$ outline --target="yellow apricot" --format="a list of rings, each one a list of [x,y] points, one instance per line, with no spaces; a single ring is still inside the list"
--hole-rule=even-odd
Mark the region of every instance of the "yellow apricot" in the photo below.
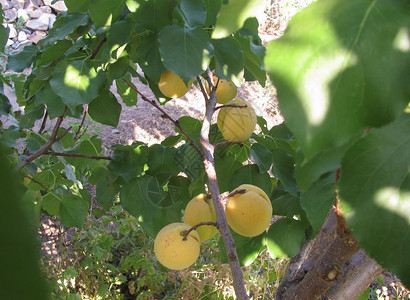
[[[187,92],[190,88],[193,82],[193,79],[191,79],[187,86],[184,82],[180,77],[173,72],[167,70],[162,73],[159,81],[158,86],[161,92],[166,96],[172,98],[177,98],[181,97],[187,93]]]
[[[191,228],[190,225],[183,223],[171,223],[160,230],[157,235],[154,242],[154,252],[159,262],[166,267],[173,270],[180,270],[189,267],[195,262],[199,255],[200,251],[200,239],[198,233],[194,230],[189,233],[186,240],[183,240],[182,232]]]
[[[186,207],[184,215],[184,222],[192,226],[193,226],[202,222],[216,222],[217,219],[212,199],[204,194],[200,194],[190,200]],[[201,225],[195,230],[198,232],[201,242],[210,239],[218,233],[218,229],[212,225]]]
[[[218,114],[217,125],[223,136],[227,140],[233,142],[242,142],[246,141],[250,137],[254,130],[257,122],[256,114],[251,104],[245,100],[239,99],[234,99],[224,104],[227,105],[235,105],[241,107],[235,107],[229,106],[221,108]]]
[[[221,104],[223,104],[234,99],[237,93],[237,86],[231,81],[226,80],[222,79],[219,79],[219,83],[218,78],[214,74],[213,79],[214,86],[218,83],[216,93],[217,102]],[[210,95],[210,91],[209,87],[208,82],[205,82],[205,87],[208,94],[209,95]]]
[[[243,194],[239,192],[228,198],[225,211],[226,213],[228,223],[235,232],[243,236],[250,237],[256,236],[264,232],[271,223],[272,213],[273,211],[270,199],[264,191],[254,185],[244,184],[235,189],[232,193],[239,190],[245,190]]]

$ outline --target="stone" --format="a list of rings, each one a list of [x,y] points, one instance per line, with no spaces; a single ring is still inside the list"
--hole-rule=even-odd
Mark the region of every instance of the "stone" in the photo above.
[[[67,11],[67,8],[64,2],[65,1],[58,1],[55,3],[50,5],[52,9],[53,9],[58,13],[59,13],[63,11]]]
[[[29,40],[36,44],[48,34],[44,31],[40,31],[38,30],[36,31],[32,34],[29,36],[28,37]]]
[[[27,10],[32,9],[30,10],[35,10],[35,9],[40,7],[41,5],[41,0],[26,0],[24,4],[24,8]]]
[[[9,39],[16,38],[17,36],[17,30],[15,28],[14,24],[10,23],[11,24],[7,24],[7,27],[9,27]]]
[[[24,22],[30,19],[30,18],[26,10],[22,9],[18,9],[17,14],[19,19],[25,20],[24,21]]]
[[[49,23],[49,27],[50,29],[54,26],[53,25],[56,20],[56,15],[52,14],[50,14]]]
[[[12,6],[11,3],[5,0],[0,0],[0,3],[3,10],[4,11],[9,9],[13,7]]]
[[[20,42],[23,42],[27,40],[27,35],[24,31],[20,31],[18,34],[18,38],[16,39]]]
[[[28,10],[27,12],[30,18],[35,19],[39,18],[43,13],[43,10],[40,8],[38,8],[34,10]]]
[[[17,9],[24,8],[24,0],[11,0],[10,2],[13,7]]]
[[[39,8],[41,9],[43,13],[50,14],[52,13],[52,9],[48,6],[43,6]]]
[[[4,18],[6,22],[10,23],[16,21],[18,15],[17,13],[17,9],[13,8],[5,11],[4,12]]]
[[[27,22],[26,25],[29,29],[36,30],[41,30],[43,31],[48,30],[50,21],[50,14],[43,14],[37,19],[32,19]]]

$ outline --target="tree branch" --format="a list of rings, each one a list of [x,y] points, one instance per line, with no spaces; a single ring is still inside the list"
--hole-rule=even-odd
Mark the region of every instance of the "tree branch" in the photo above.
[[[86,132],[87,128],[85,129],[81,135],[80,136],[80,132],[84,124],[86,116],[88,112],[88,105],[87,105],[84,111],[81,123],[74,137],[74,141],[76,141]]]
[[[187,240],[187,237],[191,231],[196,230],[198,227],[208,225],[214,226],[218,228],[218,226],[217,222],[207,221],[209,222],[201,222],[193,226],[189,229],[181,232],[182,237],[183,235],[183,240]]]
[[[101,156],[97,156],[87,155],[79,153],[63,153],[47,151],[43,154],[46,155],[61,156],[68,157],[72,157],[83,158],[99,160],[109,160],[113,159],[111,157]]]
[[[171,116],[159,105],[153,100],[150,100],[137,89],[134,85],[124,78],[121,79],[128,85],[128,86],[139,94],[143,100],[149,103],[155,107],[157,109],[178,128],[181,132],[183,134],[186,136],[192,145],[198,153],[203,160],[204,158],[204,154],[199,147],[193,140],[189,135],[181,126],[178,121],[179,120],[176,120]]]
[[[66,130],[63,134],[58,137],[57,136],[58,131],[64,118],[65,113],[67,109],[67,106],[64,111],[63,115],[58,118],[53,130],[52,134],[49,140],[36,152],[28,157],[18,165],[14,170],[19,171],[31,162],[45,153],[54,143],[58,141],[66,135],[71,128],[71,127]]]
[[[43,190],[47,192],[48,190],[43,184],[36,180],[32,177],[28,175],[21,173],[22,176],[27,178],[31,181],[37,184],[43,188]]]
[[[218,228],[221,234],[222,239],[224,243],[232,274],[233,280],[233,286],[238,300],[248,299],[244,283],[242,270],[239,261],[234,241],[228,225],[217,180],[214,158],[214,147],[209,140],[209,135],[212,116],[216,105],[216,96],[214,86],[212,80],[212,74],[208,67],[207,74],[207,80],[210,87],[211,93],[208,101],[207,101],[205,118],[202,125],[199,141],[204,151],[204,162],[205,168],[209,182],[209,190],[212,196],[213,201],[217,218]]]

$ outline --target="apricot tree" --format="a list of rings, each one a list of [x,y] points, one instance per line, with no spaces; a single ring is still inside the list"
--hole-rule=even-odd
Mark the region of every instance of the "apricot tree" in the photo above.
[[[248,298],[240,267],[255,259],[262,246],[267,248],[273,258],[293,258],[275,296],[279,299],[311,299],[318,297],[353,299],[360,295],[384,267],[395,273],[406,285],[410,285],[410,211],[410,117],[408,108],[410,96],[410,8],[407,1],[394,0],[317,1],[294,17],[283,37],[264,47],[259,36],[255,10],[262,2],[254,0],[173,0],[153,1],[131,0],[64,0],[69,10],[60,14],[47,36],[36,45],[27,46],[18,54],[9,56],[1,80],[14,89],[18,105],[24,108],[24,113],[12,110],[10,102],[2,90],[0,101],[0,140],[11,168],[20,175],[19,189],[23,190],[23,198],[37,222],[41,213],[58,217],[63,225],[81,227],[85,222],[93,195],[84,187],[86,182],[96,186],[95,197],[101,209],[91,213],[101,214],[110,209],[118,197],[122,208],[140,219],[140,226],[153,238],[167,225],[181,222],[183,210],[192,198],[201,193],[211,194],[220,234],[220,257],[230,264],[237,299]],[[212,121],[215,114],[225,109],[246,110],[248,105],[227,104],[217,105],[215,77],[240,85],[241,80],[256,81],[265,86],[268,74],[276,87],[284,123],[269,129],[261,116],[256,117],[258,130],[237,140],[226,137]],[[151,147],[138,141],[130,145],[114,145],[104,150],[100,135],[87,131],[84,121],[87,117],[98,123],[117,127],[122,108],[120,102],[130,107],[143,100],[156,108],[175,125],[176,134]],[[221,194],[235,189],[242,184],[258,186],[268,197],[277,220],[258,236],[243,237],[231,232],[226,217]],[[175,120],[162,106],[172,99],[163,94],[158,85],[165,70],[174,73],[187,85],[194,78],[196,88],[201,90],[207,106],[200,121],[187,115]],[[149,86],[155,96],[149,97],[135,87],[133,79]],[[3,49],[7,39],[8,29],[1,27],[0,43]],[[68,116],[79,120],[77,124],[61,126]],[[199,242],[198,233],[187,232],[196,246]],[[37,131],[32,130],[36,121],[42,124]],[[111,92],[114,85],[120,98]],[[210,89],[209,97],[206,92],[205,81]],[[176,236],[183,237],[178,226]]]

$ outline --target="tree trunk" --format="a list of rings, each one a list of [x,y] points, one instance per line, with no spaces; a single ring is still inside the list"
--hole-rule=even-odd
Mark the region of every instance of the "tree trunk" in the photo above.
[[[363,293],[374,279],[381,273],[382,269],[376,262],[368,257],[362,249],[361,251],[358,243],[348,229],[341,212],[336,206],[329,213],[322,228],[315,239],[316,240],[306,242],[301,251],[290,263],[276,293],[275,298],[280,300],[293,299],[304,299],[308,300],[317,299],[342,299],[344,300],[355,299]]]

